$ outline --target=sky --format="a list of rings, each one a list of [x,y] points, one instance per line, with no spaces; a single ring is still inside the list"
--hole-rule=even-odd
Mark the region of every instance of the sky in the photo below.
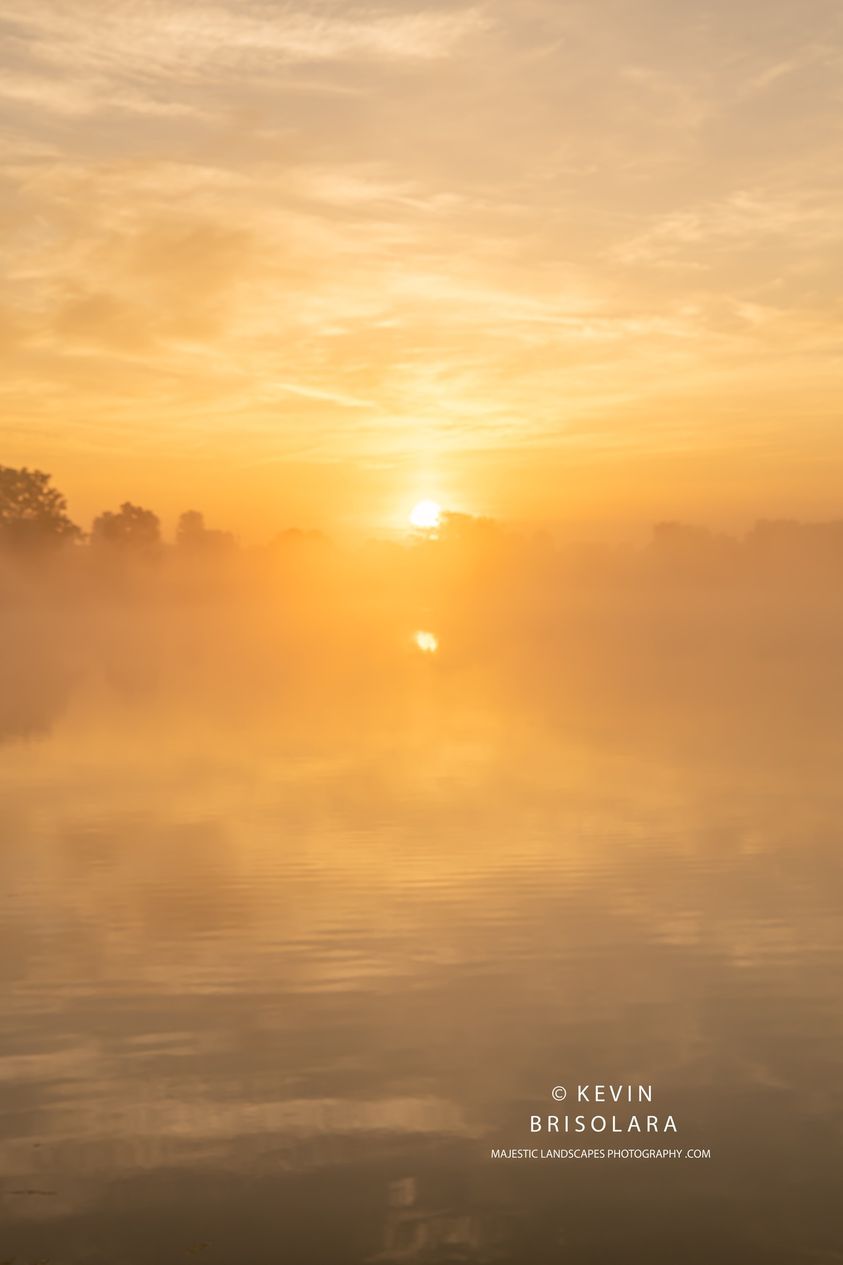
[[[420,497],[529,524],[625,529],[660,516],[732,524],[767,515],[843,515],[843,304],[838,280],[843,273],[843,11],[837,0],[495,0],[477,3],[281,3],[277,0],[5,0],[1,22],[4,73],[0,79],[1,462],[51,470],[79,522],[126,499],[152,506],[168,521],[189,507],[253,540],[295,524],[342,532],[392,529]]]

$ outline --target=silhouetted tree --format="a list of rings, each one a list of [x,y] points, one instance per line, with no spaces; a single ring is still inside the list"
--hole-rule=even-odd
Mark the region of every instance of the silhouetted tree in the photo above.
[[[58,490],[50,486],[50,475],[38,470],[0,466],[0,544],[15,548],[53,547],[77,540],[83,534],[66,514],[66,500]]]
[[[843,521],[803,522],[792,520],[759,520],[747,535],[745,544],[748,557],[757,568],[769,574],[784,570],[792,577],[800,573],[806,578],[824,571],[839,575],[843,561]]]
[[[161,539],[160,521],[154,512],[135,505],[125,501],[116,512],[105,511],[93,521],[91,537],[93,543],[129,548],[148,549],[159,544]]]
[[[234,537],[230,532],[206,528],[203,513],[190,509],[181,514],[177,524],[176,543],[179,548],[210,551],[231,548],[234,544]]]
[[[695,580],[725,575],[729,568],[734,566],[737,557],[738,545],[733,538],[698,526],[672,521],[656,523],[653,528],[650,552],[658,567],[663,574],[676,580],[681,579]]]
[[[316,529],[304,529],[295,527],[285,529],[276,535],[269,545],[270,549],[277,550],[326,550],[330,544],[329,538],[322,532]]]

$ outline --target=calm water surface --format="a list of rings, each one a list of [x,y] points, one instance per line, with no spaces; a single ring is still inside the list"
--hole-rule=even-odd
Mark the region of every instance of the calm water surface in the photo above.
[[[449,660],[445,646],[434,656],[409,653],[392,681],[324,682],[318,672],[248,695],[90,684],[32,727],[10,723],[2,751],[2,968],[6,995],[2,1074],[2,1260],[108,1265],[197,1260],[213,1265],[406,1261],[827,1263],[843,1260],[838,1224],[840,1065],[839,855],[843,792],[836,702],[821,678],[786,682],[774,665],[749,682],[741,672],[715,690],[692,669],[622,692],[598,673],[483,671]],[[653,1084],[653,1113],[674,1115],[679,1132],[643,1145],[709,1148],[709,1161],[492,1161],[491,1148],[642,1145],[639,1137],[530,1137],[529,1115],[553,1111],[552,1086],[601,1082]]]

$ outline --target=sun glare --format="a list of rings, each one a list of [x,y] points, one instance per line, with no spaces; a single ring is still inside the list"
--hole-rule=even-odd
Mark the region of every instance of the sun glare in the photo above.
[[[409,521],[414,527],[424,530],[434,530],[440,526],[442,511],[441,507],[435,500],[425,499],[418,502],[413,508],[409,516]]]
[[[417,630],[414,635],[414,641],[418,650],[426,654],[433,654],[437,652],[439,644],[438,639],[434,633],[426,630]]]

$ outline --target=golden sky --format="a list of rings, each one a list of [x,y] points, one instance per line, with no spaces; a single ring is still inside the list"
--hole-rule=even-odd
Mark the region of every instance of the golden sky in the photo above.
[[[418,496],[431,495],[459,508],[545,523],[634,521],[664,515],[735,521],[765,513],[842,513],[841,354],[843,14],[838,0],[533,0],[282,3],[278,0],[4,0],[2,106],[3,402],[0,461],[50,469],[79,520],[129,497],[171,516],[190,506],[256,540],[290,524],[374,530],[396,523]]]

